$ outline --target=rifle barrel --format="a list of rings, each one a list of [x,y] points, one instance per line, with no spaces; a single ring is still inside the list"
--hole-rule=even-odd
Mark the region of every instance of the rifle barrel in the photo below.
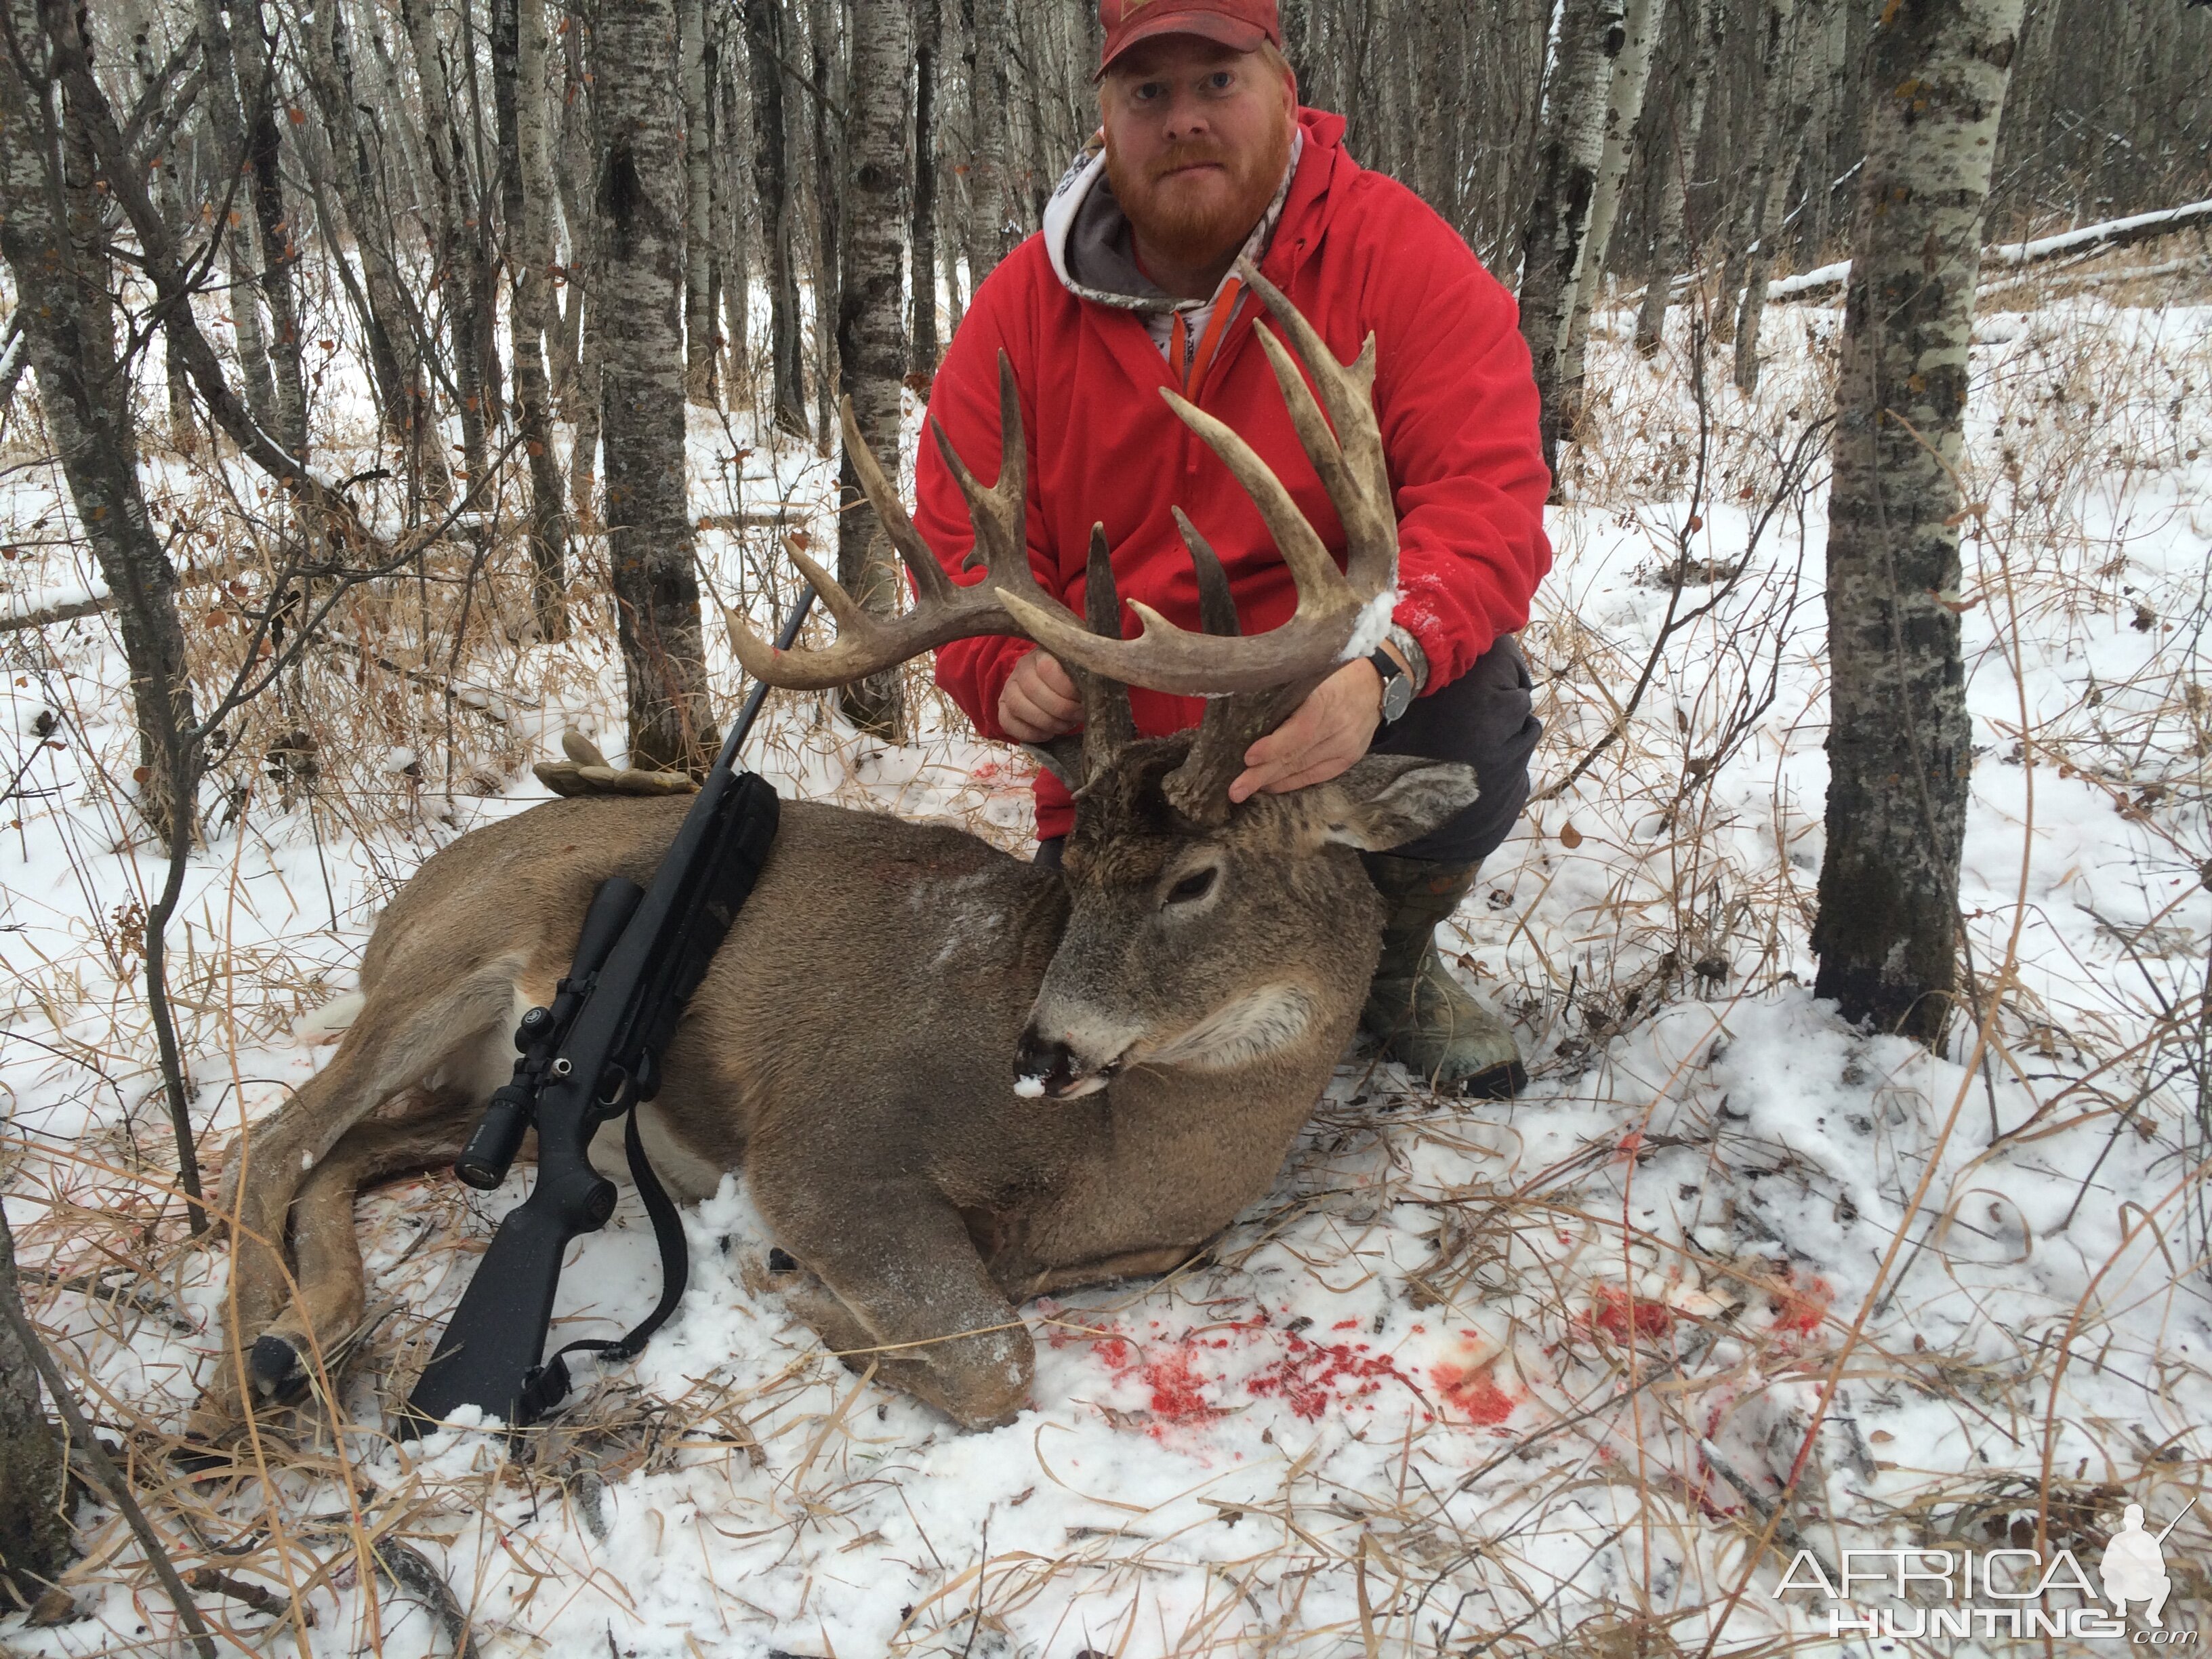
[[[756,721],[769,687],[765,681],[757,681],[741,707],[718,761],[718,766],[731,768]],[[775,640],[775,649],[786,652],[792,647],[813,605],[816,595],[811,586],[801,595]]]

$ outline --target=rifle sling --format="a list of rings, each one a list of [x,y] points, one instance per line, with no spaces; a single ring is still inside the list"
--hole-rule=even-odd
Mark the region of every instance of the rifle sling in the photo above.
[[[566,1358],[571,1354],[587,1352],[608,1365],[624,1364],[636,1357],[678,1307],[688,1283],[688,1249],[678,1208],[659,1181],[642,1148],[637,1109],[634,1106],[626,1115],[624,1145],[629,1170],[652,1223],[662,1262],[663,1286],[659,1304],[645,1319],[618,1340],[587,1340],[569,1343],[526,1376],[518,1405],[520,1422],[537,1422],[564,1401],[573,1388]]]

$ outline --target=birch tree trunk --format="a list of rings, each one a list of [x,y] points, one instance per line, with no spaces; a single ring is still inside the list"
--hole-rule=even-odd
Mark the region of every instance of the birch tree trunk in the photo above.
[[[501,211],[510,234],[513,374],[518,430],[526,451],[532,487],[528,539],[532,562],[532,609],[542,638],[560,639],[568,631],[565,604],[567,520],[552,424],[550,387],[542,343],[549,328],[552,258],[550,211],[553,192],[544,110],[546,39],[543,0],[494,0],[493,49],[495,114],[501,153]]]
[[[260,77],[252,71],[259,52],[246,50],[234,33],[220,0],[198,0],[197,21],[206,71],[204,102],[227,180],[234,170],[241,181],[225,228],[225,252],[234,289],[230,306],[249,406],[257,420],[295,453],[302,453],[304,421],[296,320],[290,314],[289,279],[282,270],[282,209],[274,153],[264,154],[264,135],[254,114],[265,98]],[[264,260],[276,252],[266,271],[257,267],[240,227],[248,212],[259,222]],[[270,307],[270,327],[264,334],[258,306],[264,301]],[[258,24],[249,16],[244,28],[258,39]],[[283,362],[289,331],[289,362]]]
[[[26,1607],[34,1602],[64,1564],[70,1543],[64,1492],[64,1450],[62,1438],[45,1413],[40,1382],[32,1360],[8,1319],[0,1318],[0,1609],[12,1598]],[[11,1237],[3,1211],[0,1208],[0,1306],[21,1310]]]
[[[168,437],[172,445],[190,454],[197,447],[189,377],[173,340],[165,337],[165,375],[167,399]],[[177,141],[173,148],[149,152],[147,160],[156,201],[163,216],[173,225],[186,222],[178,179],[178,158],[184,147],[181,121],[171,135]],[[157,74],[147,35],[143,31],[134,39],[134,64],[138,78],[137,89],[143,100],[155,92]],[[8,387],[0,387],[0,410],[6,407]]]
[[[596,504],[602,409],[600,250],[603,240],[597,205],[591,198],[589,172],[598,151],[595,133],[597,103],[592,94],[584,47],[589,25],[586,15],[573,13],[563,40],[564,75],[567,85],[557,172],[569,235],[568,279],[570,327],[576,343],[577,368],[568,413],[574,428],[570,455],[570,498],[580,521],[591,526],[599,523]]]
[[[548,210],[559,216],[550,229],[556,261],[548,339],[550,381],[560,420],[574,422],[586,404],[596,404],[596,397],[581,396],[580,360],[584,293],[580,276],[585,262],[586,223],[585,195],[575,178],[578,156],[590,154],[585,93],[580,73],[584,21],[563,4],[555,36],[560,52],[558,76],[549,57],[548,143],[552,191]]]
[[[1627,0],[1567,0],[1548,97],[1547,123],[1522,240],[1519,322],[1530,348],[1541,404],[1541,440],[1547,465],[1555,473],[1564,415],[1562,358],[1568,310],[1588,229],[1604,139],[1603,118],[1615,57],[1624,42]]]
[[[246,410],[257,424],[273,434],[278,425],[274,381],[259,308],[258,273],[244,228],[248,210],[242,178],[246,167],[225,158],[208,184],[209,212],[219,216],[213,238],[227,277],[225,300]],[[204,94],[203,148],[217,157],[232,158],[242,155],[242,136],[235,150],[225,141],[213,110],[217,97],[211,84]]]
[[[903,95],[910,51],[908,0],[860,0],[855,10],[848,102],[849,118],[838,335],[839,382],[863,440],[878,457],[899,453],[902,385],[908,359],[903,320],[902,192],[905,183],[908,124]],[[850,450],[841,446],[838,568],[840,582],[867,609],[884,617],[896,613],[899,604],[900,569],[873,511],[864,501]],[[895,738],[902,720],[901,672],[894,669],[845,688],[841,702],[848,717],[863,731]]]
[[[1583,392],[1584,361],[1590,315],[1606,270],[1614,226],[1632,155],[1634,137],[1641,117],[1656,42],[1663,17],[1660,0],[1629,0],[1622,25],[1622,42],[1613,61],[1605,112],[1602,149],[1594,187],[1589,224],[1577,269],[1559,373],[1565,428],[1571,431],[1579,423]]]
[[[686,404],[682,326],[684,228],[686,182],[678,69],[676,0],[622,0],[596,9],[592,44],[601,151],[598,173],[603,230],[595,307],[600,349],[608,554],[628,683],[629,745],[633,766],[704,773],[718,742],[708,696],[684,447]]]
[[[963,286],[961,250],[954,221],[956,216],[951,212],[940,216],[938,252],[942,262],[944,287],[946,298],[948,337],[956,336],[964,313],[965,300]]]
[[[140,484],[125,364],[118,358],[108,311],[110,280],[105,260],[70,232],[73,216],[97,222],[89,178],[79,185],[80,216],[71,215],[69,184],[56,162],[70,147],[51,118],[58,103],[45,86],[22,79],[12,53],[0,52],[0,253],[10,268],[42,409],[82,532],[112,595],[128,671],[138,744],[141,810],[166,841],[180,817],[187,822],[197,757],[186,738],[193,722],[183,632],[175,605],[176,575],[149,521]],[[34,45],[41,39],[31,0],[8,0],[18,40]]]
[[[680,80],[684,110],[684,155],[686,185],[684,225],[686,394],[691,402],[711,407],[717,402],[712,277],[714,260],[706,70],[705,9],[702,0],[678,0]]]
[[[1893,0],[1875,29],[1866,166],[1858,199],[1837,404],[1826,585],[1832,674],[1826,837],[1813,936],[1819,996],[1836,998],[1845,1018],[1933,1041],[1944,1031],[1954,997],[1959,871],[1972,759],[1960,648],[1958,459],[1968,386],[1968,344],[1994,144],[2021,20],[2021,0]]]
[[[745,24],[755,135],[754,175],[770,294],[771,417],[777,428],[801,440],[809,435],[802,374],[796,272],[793,259],[791,149],[782,68],[785,34],[781,0],[745,0]]]
[[[6,0],[10,51],[0,53],[0,253],[12,272],[46,419],[78,522],[113,599],[140,744],[140,806],[169,854],[167,884],[148,908],[143,930],[145,996],[154,1020],[166,1097],[192,1232],[205,1229],[190,1097],[167,995],[164,928],[177,903],[194,830],[193,800],[203,761],[177,605],[175,574],[149,520],[140,484],[126,361],[116,354],[105,231],[92,175],[71,181],[67,157],[91,152],[88,120],[112,120],[91,71],[91,48],[78,29],[82,15],[58,5],[46,14],[46,40],[33,0]],[[48,84],[23,76],[41,44],[52,49],[51,69],[70,90],[58,101]]]
[[[970,149],[968,180],[970,214],[966,240],[970,291],[986,277],[1007,251],[1010,198],[1007,169],[1010,91],[1006,65],[1006,39],[1010,25],[1005,0],[963,0],[968,22]]]
[[[374,331],[390,360],[389,373],[396,384],[386,397],[386,419],[393,439],[406,457],[416,487],[428,500],[443,501],[451,487],[446,457],[424,377],[422,358],[396,250],[393,216],[385,198],[358,103],[345,8],[336,3],[319,6],[304,33],[307,72],[331,143],[333,185],[355,235]]]
[[[750,395],[752,375],[750,339],[750,263],[748,211],[737,158],[750,149],[750,128],[740,94],[740,82],[735,64],[736,31],[726,34],[718,64],[718,199],[722,204],[720,243],[724,261],[722,298],[727,339],[727,370],[738,386],[729,396]]]
[[[1798,147],[1796,137],[1803,126],[1797,90],[1804,82],[1799,54],[1789,49],[1796,0],[1769,0],[1766,79],[1761,97],[1756,182],[1752,191],[1753,210],[1744,259],[1743,294],[1735,320],[1735,384],[1747,398],[1755,392],[1759,374],[1758,340],[1776,244],[1779,239],[1791,171],[1789,161]]]
[[[1848,12],[1847,0],[1810,0],[1820,23],[1817,31],[1806,31],[1816,41],[1809,71],[1809,95],[1803,103],[1808,118],[1805,128],[1806,186],[1800,232],[1801,265],[1810,267],[1826,259],[1831,233],[1831,217],[1835,173],[1835,139],[1846,95],[1848,64],[1845,44]]]
[[[469,228],[471,187],[467,174],[465,138],[455,118],[428,0],[398,0],[399,15],[415,62],[422,107],[426,150],[434,185],[437,286],[446,290],[452,365],[459,402],[465,464],[471,478],[482,477],[489,459],[487,422],[489,397],[478,334],[477,310],[489,296],[479,270],[482,244]]]
[[[1665,151],[1651,163],[1662,169],[1664,179],[1659,189],[1659,219],[1655,229],[1653,259],[1635,331],[1635,349],[1647,360],[1656,354],[1662,341],[1673,277],[1688,263],[1685,241],[1688,190],[1698,155],[1721,42],[1724,8],[1716,0],[1691,0],[1693,49],[1686,112],[1680,125],[1665,138]]]
[[[257,5],[244,6],[235,40],[239,86],[252,173],[253,212],[259,236],[262,270],[260,283],[270,320],[269,351],[275,385],[277,434],[295,454],[305,458],[308,453],[306,396],[298,300],[292,275],[299,257],[290,214],[286,205],[281,174],[281,141],[276,110],[276,88]]]
[[[818,453],[826,457],[834,452],[836,355],[841,301],[842,244],[843,237],[844,122],[836,111],[842,106],[842,65],[833,0],[810,0],[808,36],[813,88],[809,98],[815,208],[813,337],[816,362],[814,439]]]
[[[941,0],[915,0],[915,19],[913,155],[914,177],[908,242],[914,315],[911,333],[911,373],[925,379],[933,375],[938,358],[937,300],[937,203],[936,135],[937,54],[942,24]]]
[[[505,423],[500,344],[498,293],[500,282],[498,183],[495,161],[485,150],[486,126],[479,70],[484,53],[479,50],[476,29],[476,0],[463,0],[453,8],[459,24],[455,46],[459,82],[465,95],[465,108],[454,113],[453,142],[464,212],[463,228],[469,237],[471,258],[464,270],[471,344],[477,361],[485,430],[492,437]]]

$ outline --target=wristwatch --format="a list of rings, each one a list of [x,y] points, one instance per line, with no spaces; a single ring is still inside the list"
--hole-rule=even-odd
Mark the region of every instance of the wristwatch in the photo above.
[[[1413,678],[1388,650],[1379,647],[1367,659],[1377,670],[1382,680],[1381,722],[1386,726],[1394,724],[1407,713],[1414,699],[1416,688]]]

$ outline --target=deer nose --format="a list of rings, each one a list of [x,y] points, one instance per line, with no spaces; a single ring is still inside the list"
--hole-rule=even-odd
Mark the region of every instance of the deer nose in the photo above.
[[[1045,1039],[1033,1026],[1024,1032],[1016,1060],[1017,1092],[1041,1093],[1047,1097],[1060,1098],[1075,1082],[1076,1060],[1073,1048],[1064,1041]],[[1034,1085],[1024,1091],[1024,1084]]]

